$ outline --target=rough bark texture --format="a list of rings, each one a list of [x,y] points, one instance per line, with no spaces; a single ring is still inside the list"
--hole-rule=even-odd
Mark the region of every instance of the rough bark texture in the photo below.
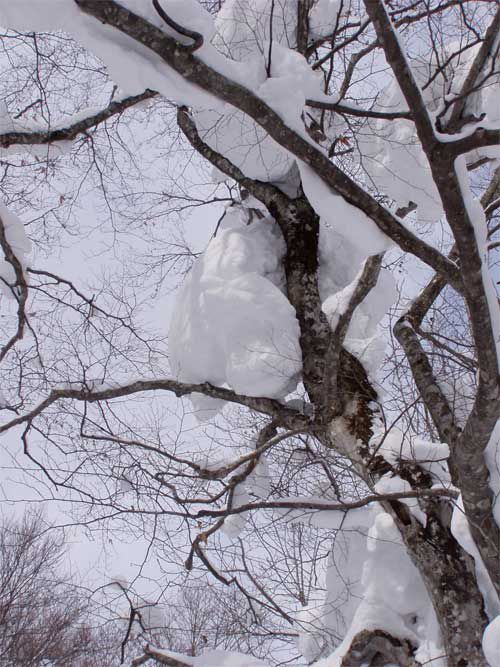
[[[403,667],[419,667],[419,663],[412,657],[415,649],[408,640],[400,640],[391,636],[387,633],[380,630],[363,630],[354,637],[349,650],[342,660],[342,667],[383,667],[389,663],[393,663]]]

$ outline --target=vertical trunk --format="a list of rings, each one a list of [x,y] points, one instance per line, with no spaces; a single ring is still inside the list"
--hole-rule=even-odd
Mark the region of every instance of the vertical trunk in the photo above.
[[[420,504],[427,517],[426,527],[411,515],[406,505],[397,501],[383,502],[383,507],[394,519],[411,560],[420,573],[437,617],[442,637],[444,651],[448,661],[448,667],[488,667],[482,648],[482,636],[488,621],[484,608],[484,602],[477,582],[473,560],[459,545],[452,534],[449,525],[450,508],[443,505],[447,501],[425,498]],[[356,412],[351,417],[343,418],[345,426],[343,442],[339,443],[338,436],[342,431],[336,424],[334,444],[328,437],[322,440],[326,446],[334,447],[352,460],[357,470],[370,487],[384,474],[392,471],[390,464],[379,456],[371,457],[368,446],[368,440],[363,441],[359,436],[359,429],[355,428]],[[429,488],[432,483],[428,474],[413,463],[403,467],[403,463],[396,473],[408,480],[415,490]],[[364,399],[358,398],[357,413]]]
[[[392,514],[397,524],[410,557],[423,579],[439,623],[444,648],[448,661],[448,667],[488,667],[482,649],[482,635],[488,621],[484,609],[483,599],[477,584],[472,558],[465,553],[453,536],[449,528],[443,525],[438,517],[429,512],[425,528],[415,519],[410,520],[407,508],[399,503],[391,503]]]

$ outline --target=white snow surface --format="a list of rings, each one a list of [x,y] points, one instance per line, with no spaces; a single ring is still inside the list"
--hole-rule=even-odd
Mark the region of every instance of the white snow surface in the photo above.
[[[381,629],[397,637],[409,639],[419,646],[415,659],[424,662],[433,660],[433,664],[444,667],[439,657],[442,653],[439,638],[438,625],[429,599],[420,575],[408,556],[392,517],[379,509],[373,508],[374,521],[367,538],[367,557],[362,568],[361,586],[356,584],[353,593],[362,596],[355,611],[352,608],[356,601],[355,597],[351,600],[349,614],[353,618],[342,642],[329,657],[316,663],[316,667],[340,667],[344,656],[348,650],[355,635],[363,629]],[[354,582],[358,581],[360,565],[359,560],[355,557],[352,575]],[[347,572],[349,572],[349,559],[346,559]]]
[[[366,214],[356,207],[350,204],[320,179],[310,167],[301,161],[297,161],[301,176],[303,189],[305,194],[320,217],[338,234],[358,249],[361,261],[367,257],[384,251],[392,246],[392,242],[375,224]]]
[[[447,464],[447,460],[450,454],[448,445],[444,443],[434,442],[415,437],[409,437],[395,425],[387,432],[382,429],[375,431],[370,444],[374,451],[381,455],[392,465],[397,465],[399,460],[414,462],[430,473],[436,486],[448,488],[451,483]]]
[[[0,201],[0,217],[4,227],[6,240],[14,254],[19,261],[24,271],[26,264],[27,257],[31,251],[31,243],[26,234],[22,221],[3,204]],[[8,297],[13,298],[12,290],[7,285],[14,285],[17,281],[14,268],[5,258],[0,257],[0,291]]]
[[[484,600],[486,612],[489,618],[492,618],[500,613],[500,601],[492,584],[477,547],[471,534],[467,518],[466,518],[463,505],[462,497],[460,496],[453,509],[452,519],[450,528],[453,535],[462,548],[473,557],[478,585]]]
[[[236,207],[229,210],[216,236],[211,241],[202,257],[197,260],[178,295],[170,330],[170,363],[172,371],[181,381],[192,382],[208,381],[217,385],[227,385],[237,392],[253,396],[284,397],[295,388],[301,368],[301,353],[299,343],[299,328],[294,309],[278,287],[282,279],[281,261],[284,251],[284,243],[271,219],[255,220],[247,226],[247,215],[244,209]]]
[[[500,664],[500,615],[499,615],[489,623],[483,635],[482,647],[486,658],[490,666],[491,667],[498,667]]]
[[[316,0],[309,15],[309,38],[318,39],[327,35],[331,34],[333,27],[338,19],[339,9],[343,8],[343,14],[348,12],[352,9],[350,2],[341,4],[340,0]]]

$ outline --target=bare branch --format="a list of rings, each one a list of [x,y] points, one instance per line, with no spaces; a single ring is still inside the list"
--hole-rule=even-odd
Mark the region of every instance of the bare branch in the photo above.
[[[189,46],[181,45],[182,47],[191,52],[193,52],[202,47],[204,40],[203,35],[197,32],[191,30],[179,24],[170,17],[161,6],[158,0],[152,0],[153,5],[158,14],[165,22],[170,27],[180,34],[193,40],[193,44]]]
[[[337,112],[341,114],[350,115],[363,118],[370,118],[388,120],[392,120],[403,119],[412,120],[412,115],[410,111],[390,112],[385,112],[367,109],[362,109],[338,102],[330,102],[307,99],[306,104],[312,108]]]
[[[85,118],[61,127],[44,130],[29,132],[8,132],[0,135],[0,147],[7,148],[13,145],[24,145],[47,144],[53,143],[59,141],[66,141],[74,139],[79,135],[115,116],[145,100],[152,99],[158,95],[155,91],[147,90],[140,94],[111,102],[106,108]]]
[[[47,398],[29,412],[8,422],[0,427],[0,434],[20,424],[29,424],[53,403],[66,399],[79,401],[87,403],[96,403],[148,391],[168,391],[180,397],[195,393],[201,393],[207,396],[242,405],[258,412],[272,416],[280,423],[294,424],[294,428],[307,428],[309,421],[306,417],[273,399],[246,396],[238,394],[228,389],[214,386],[209,383],[195,384],[190,384],[167,379],[159,380],[141,380],[128,384],[100,390],[82,389],[53,389]]]

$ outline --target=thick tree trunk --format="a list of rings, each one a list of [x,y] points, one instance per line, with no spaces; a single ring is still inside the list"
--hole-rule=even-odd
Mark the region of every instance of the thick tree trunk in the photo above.
[[[482,648],[482,636],[488,621],[484,608],[484,602],[477,582],[473,560],[461,547],[452,535],[449,525],[450,509],[448,500],[427,499],[420,501],[421,508],[426,512],[427,522],[425,527],[411,514],[406,505],[397,501],[383,502],[382,506],[394,519],[411,560],[419,571],[433,606],[441,632],[443,645],[449,667],[488,667]],[[367,441],[363,442],[356,427],[356,410],[352,415],[336,421],[328,437],[321,439],[325,445],[336,449],[351,459],[359,473],[370,487],[384,474],[393,472],[408,480],[415,490],[429,488],[432,482],[427,472],[412,463],[401,464],[396,472],[381,456],[371,456]],[[357,412],[366,400],[360,397],[357,402]],[[366,429],[366,407],[362,412],[364,423],[363,431]],[[377,662],[367,663],[374,667]]]
[[[428,514],[427,524],[424,528],[416,519],[404,516],[405,512],[409,514],[406,507],[398,503],[392,503],[400,506],[393,509],[393,514],[410,557],[421,575],[433,605],[441,631],[443,645],[448,661],[448,667],[488,667],[482,649],[482,637],[485,627],[488,622],[484,609],[483,599],[477,583],[472,558],[465,553],[453,536],[449,528],[442,525],[438,517]]]

